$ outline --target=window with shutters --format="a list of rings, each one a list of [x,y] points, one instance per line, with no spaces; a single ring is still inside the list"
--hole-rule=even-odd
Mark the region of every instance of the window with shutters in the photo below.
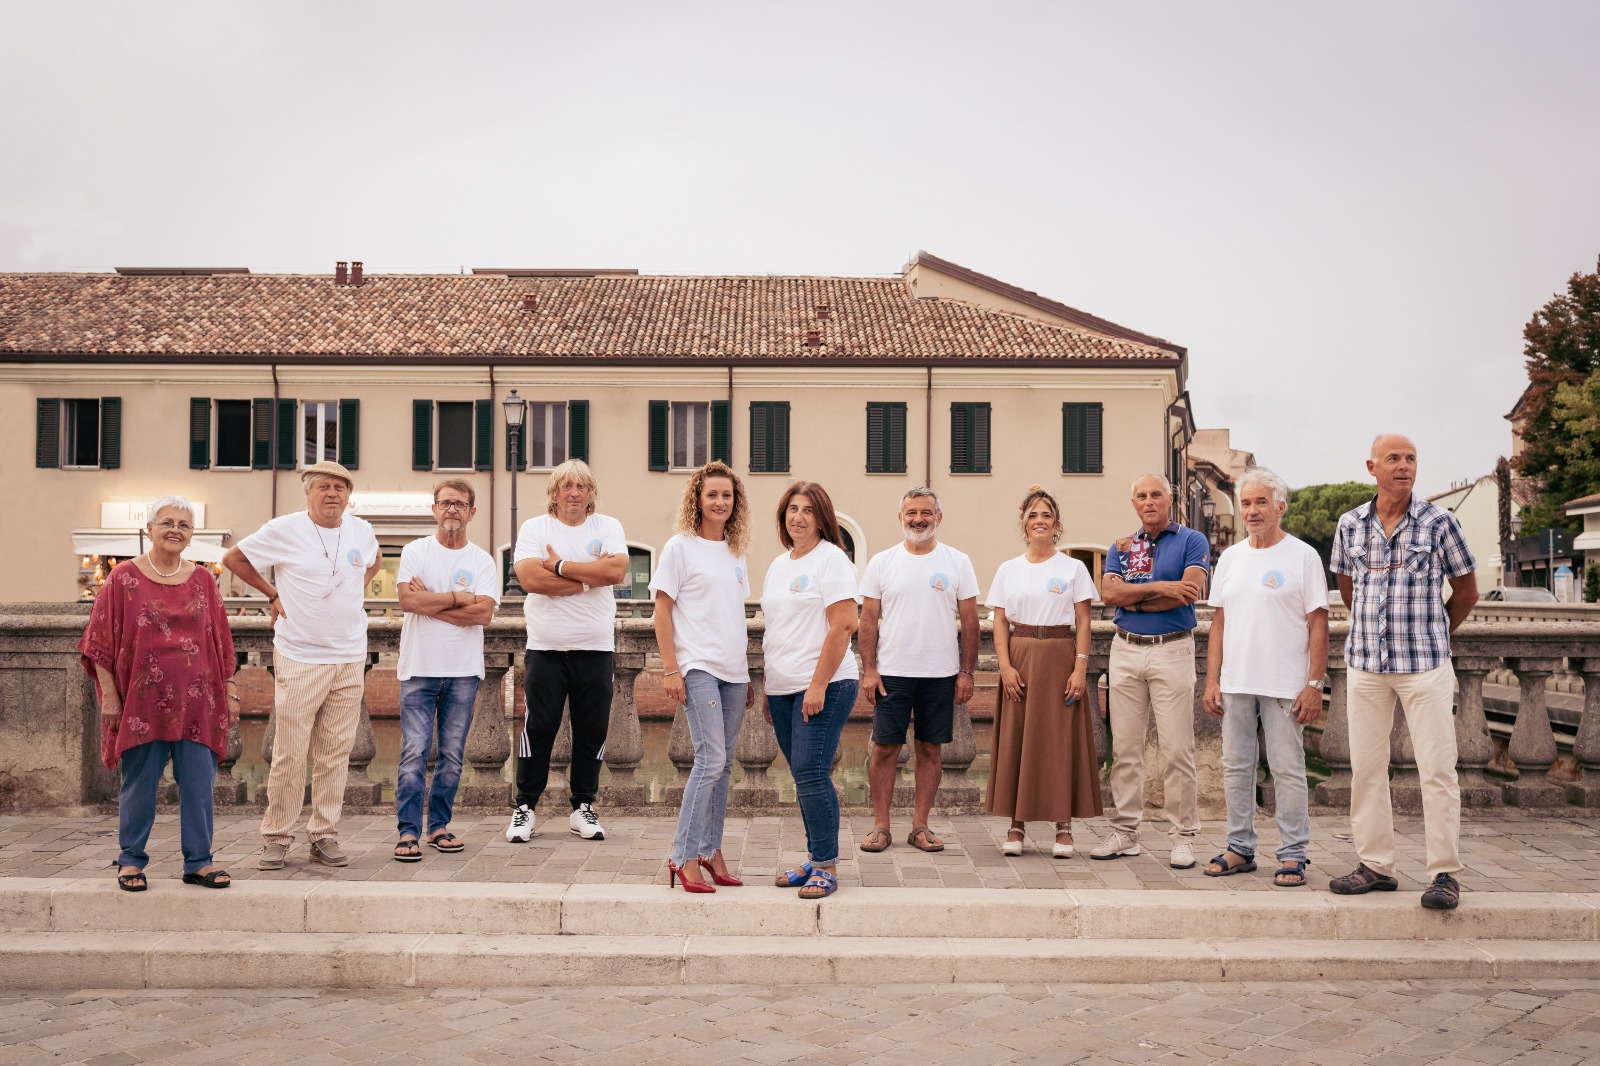
[[[302,404],[301,433],[301,469],[323,461],[337,461],[339,406],[336,401],[307,401]]]
[[[252,465],[252,445],[253,439],[252,400],[216,400],[215,405],[215,467],[219,469],[249,469]]]
[[[672,402],[670,410],[671,437],[670,441],[671,469],[681,471],[692,470],[707,463],[710,456],[710,404],[702,402]]]
[[[1063,404],[1063,473],[1103,473],[1103,405],[1099,403],[1067,402]]]
[[[552,469],[567,461],[570,440],[568,425],[568,404],[564,402],[536,402],[528,404],[524,426],[527,466],[531,469]]]
[[[100,468],[101,420],[100,401],[96,399],[64,399],[62,403],[62,466],[69,468]]]
[[[790,404],[786,401],[767,401],[750,403],[750,471],[755,472],[776,472],[787,473],[789,469],[789,428]]]
[[[868,402],[867,407],[867,472],[903,474],[906,470],[906,404],[902,402]]]
[[[957,402],[951,404],[951,473],[990,473],[990,404],[986,402]]]
[[[473,469],[475,448],[474,423],[474,405],[472,401],[454,402],[439,401],[437,405],[437,422],[438,428],[436,469],[443,471],[467,471]]]

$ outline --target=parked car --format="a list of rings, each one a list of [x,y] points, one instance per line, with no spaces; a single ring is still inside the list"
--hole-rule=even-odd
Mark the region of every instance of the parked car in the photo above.
[[[1540,587],[1509,587],[1497,586],[1484,593],[1481,600],[1494,602],[1553,603],[1558,602],[1553,593],[1548,589]]]

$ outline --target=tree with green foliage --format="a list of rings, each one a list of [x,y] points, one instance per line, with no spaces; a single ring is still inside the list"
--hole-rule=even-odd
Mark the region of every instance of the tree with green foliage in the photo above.
[[[1282,523],[1284,529],[1312,546],[1319,553],[1326,571],[1330,561],[1331,549],[1341,514],[1375,497],[1376,489],[1372,483],[1346,482],[1313,485],[1292,491]]]
[[[1591,565],[1587,568],[1583,596],[1584,602],[1593,603],[1600,601],[1600,566]]]
[[[1557,294],[1534,314],[1524,330],[1526,364],[1530,383],[1519,405],[1524,420],[1522,430],[1524,449],[1516,461],[1518,472],[1534,480],[1543,498],[1524,515],[1524,529],[1572,525],[1561,511],[1562,503],[1600,491],[1600,421],[1594,414],[1600,407],[1592,377],[1600,368],[1600,264],[1594,274],[1572,274],[1565,294]]]

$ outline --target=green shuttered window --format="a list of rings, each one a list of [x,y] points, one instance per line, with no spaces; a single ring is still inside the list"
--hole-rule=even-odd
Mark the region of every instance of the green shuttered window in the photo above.
[[[1063,406],[1063,473],[1103,473],[1103,403],[1065,402]]]
[[[951,404],[951,473],[990,473],[990,404],[983,402],[957,402]]]
[[[904,473],[906,469],[906,404],[902,402],[868,402],[867,407],[867,445],[866,468],[868,473]]]
[[[790,404],[786,401],[761,401],[750,403],[750,471],[755,472],[788,472],[790,468],[789,450],[790,428]]]

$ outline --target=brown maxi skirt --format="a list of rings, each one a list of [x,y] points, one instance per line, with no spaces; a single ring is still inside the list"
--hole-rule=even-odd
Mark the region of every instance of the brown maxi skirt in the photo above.
[[[1103,814],[1093,730],[1085,697],[1064,707],[1066,685],[1076,664],[1076,646],[1074,638],[1035,638],[1010,636],[1010,659],[1025,683],[1022,703],[1005,698],[1003,686],[993,727],[993,747],[985,810],[1020,821],[1061,822]]]

